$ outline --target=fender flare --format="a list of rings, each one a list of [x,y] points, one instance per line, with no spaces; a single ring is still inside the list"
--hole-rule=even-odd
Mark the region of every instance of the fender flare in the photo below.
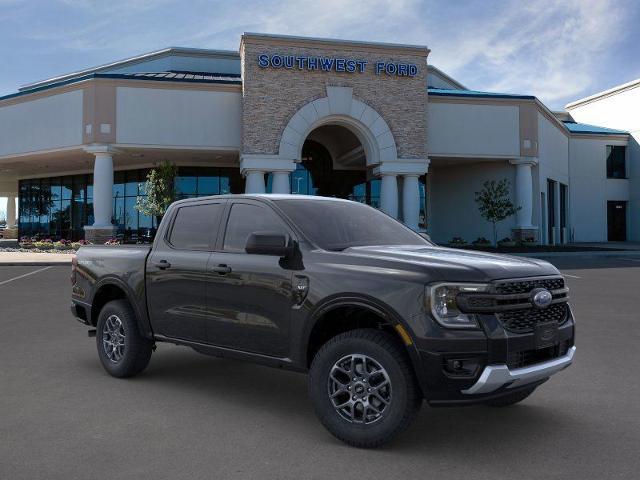
[[[329,297],[319,304],[316,307],[310,314],[306,326],[302,332],[300,349],[299,353],[301,361],[306,365],[309,342],[311,334],[319,319],[325,314],[337,308],[347,306],[357,306],[368,310],[372,313],[384,319],[393,327],[400,324],[411,337],[411,330],[402,317],[389,306],[368,295],[350,293],[348,294],[341,294]],[[403,345],[408,354],[418,381],[422,385],[423,374],[421,366],[421,359],[414,341],[411,345],[407,345],[404,341]]]
[[[153,333],[149,319],[145,301],[141,309],[140,302],[131,288],[128,284],[117,277],[113,276],[108,276],[100,279],[93,287],[93,294],[91,298],[91,319],[93,316],[93,305],[96,295],[102,287],[112,286],[124,291],[125,297],[132,307],[136,316],[137,325],[140,334],[147,338],[152,339],[153,337]]]

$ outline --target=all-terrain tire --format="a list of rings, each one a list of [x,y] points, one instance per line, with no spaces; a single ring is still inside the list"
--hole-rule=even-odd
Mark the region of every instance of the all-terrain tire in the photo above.
[[[122,378],[136,375],[143,371],[149,363],[153,347],[153,341],[142,336],[139,332],[135,313],[129,303],[125,300],[114,300],[104,305],[98,316],[96,336],[96,343],[99,357],[103,367],[112,376]]]
[[[526,399],[535,391],[536,387],[532,387],[534,388],[525,389],[515,392],[510,395],[487,401],[486,404],[492,407],[506,407],[514,405]]]
[[[422,402],[422,396],[406,351],[398,340],[388,333],[372,329],[357,329],[336,336],[323,345],[314,358],[309,372],[309,394],[316,413],[322,423],[335,437],[352,446],[363,448],[374,448],[387,443],[407,428],[418,412]],[[353,405],[342,409],[338,408],[344,401]],[[342,385],[347,381],[354,384]],[[343,371],[350,372],[347,377]],[[350,402],[355,398],[357,403]]]

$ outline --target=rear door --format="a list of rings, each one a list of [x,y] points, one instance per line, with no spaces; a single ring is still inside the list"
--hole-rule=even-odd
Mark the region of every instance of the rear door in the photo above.
[[[206,343],[206,319],[207,315],[206,294],[206,285],[209,275],[207,268],[213,247],[217,238],[226,200],[214,201],[205,201],[185,204],[176,209],[171,220],[171,225],[157,241],[147,262],[147,300],[154,333],[174,338]]]
[[[292,283],[293,271],[284,268],[278,256],[247,254],[245,250],[246,241],[250,234],[257,231],[275,231],[293,235],[289,228],[274,210],[266,204],[249,200],[238,200],[231,204],[227,215],[225,233],[220,239],[217,251],[213,253],[209,263],[213,273],[207,286],[207,301],[209,309],[208,331],[209,343],[244,351],[285,358],[289,352],[288,344],[291,312],[293,304]]]
[[[627,202],[623,201],[608,201],[607,206],[608,241],[626,241],[627,237],[627,227],[626,223],[627,215]]]

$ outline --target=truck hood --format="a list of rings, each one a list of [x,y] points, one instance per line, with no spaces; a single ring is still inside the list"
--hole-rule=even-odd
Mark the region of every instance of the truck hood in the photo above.
[[[351,247],[342,252],[347,254],[400,262],[423,266],[433,274],[439,274],[440,280],[453,281],[466,281],[483,282],[501,279],[550,275],[558,275],[559,271],[552,265],[545,261],[537,259],[449,248],[422,246],[368,246],[366,247]]]

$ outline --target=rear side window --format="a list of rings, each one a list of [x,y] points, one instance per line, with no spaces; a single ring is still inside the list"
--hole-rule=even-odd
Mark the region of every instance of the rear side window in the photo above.
[[[170,235],[169,241],[171,245],[178,249],[193,250],[211,250],[217,234],[224,204],[220,203],[206,204],[180,207],[177,212]]]
[[[251,233],[261,231],[279,232],[286,233],[287,231],[282,220],[271,209],[257,205],[237,203],[233,205],[228,219],[224,242],[224,250],[231,252],[245,252],[245,248],[248,237]]]

